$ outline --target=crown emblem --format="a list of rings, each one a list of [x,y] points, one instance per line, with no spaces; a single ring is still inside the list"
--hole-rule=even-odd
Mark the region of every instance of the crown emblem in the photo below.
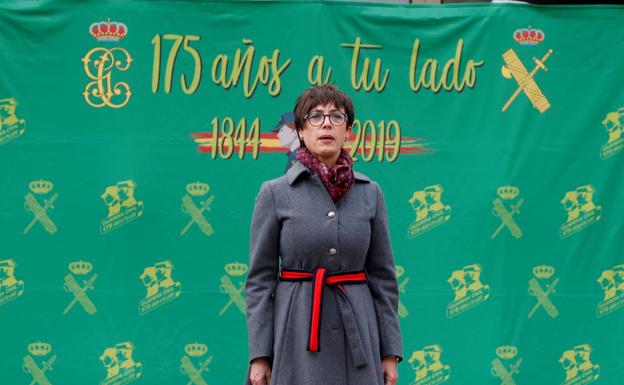
[[[33,181],[29,183],[29,187],[31,191],[37,194],[45,194],[49,192],[49,191],[53,189],[53,183],[49,181],[39,180],[37,181]]]
[[[502,186],[497,189],[497,193],[502,199],[509,200],[513,199],[517,197],[519,193],[519,189],[516,187],[509,185],[505,185],[507,186]]]
[[[509,345],[504,345],[506,346],[501,346],[496,349],[496,353],[499,358],[504,359],[512,359],[517,355],[518,351],[516,347]]]
[[[535,45],[539,43],[543,40],[545,36],[542,30],[529,27],[527,28],[517,29],[513,35],[514,39],[521,45]]]
[[[51,350],[51,346],[50,344],[39,341],[34,343],[29,344],[27,348],[29,352],[33,355],[38,356],[43,356],[48,354]]]
[[[200,357],[207,353],[208,348],[207,345],[203,344],[195,343],[191,343],[193,344],[187,344],[185,347],[185,351],[189,356],[194,357]]]
[[[544,265],[538,265],[540,266],[535,266],[532,270],[534,276],[540,279],[547,279],[553,276],[555,272],[555,270],[552,266]]]
[[[208,193],[209,189],[209,185],[205,183],[197,182],[193,182],[195,183],[190,183],[186,185],[186,190],[190,195],[195,196],[202,196]]]
[[[232,276],[241,276],[245,274],[248,270],[248,266],[243,263],[236,262],[225,265],[225,269],[226,273]]]
[[[124,23],[118,22],[111,22],[109,17],[107,21],[97,22],[92,24],[89,28],[89,32],[96,40],[101,41],[118,41],[126,36],[127,32],[127,27]]]
[[[92,269],[92,264],[88,262],[80,260],[80,261],[71,262],[69,265],[69,270],[73,273],[77,275],[85,275],[89,273]]]

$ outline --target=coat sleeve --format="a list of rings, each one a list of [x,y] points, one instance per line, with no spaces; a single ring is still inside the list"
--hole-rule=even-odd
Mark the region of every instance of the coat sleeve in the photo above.
[[[398,300],[399,294],[392,249],[389,235],[387,211],[383,194],[378,184],[373,183],[376,189],[376,203],[375,216],[371,232],[371,239],[365,265],[368,277],[368,284],[372,293],[380,335],[380,344],[381,358],[393,354],[399,358],[399,362],[403,360],[401,335],[398,314]]]
[[[274,327],[273,322],[273,295],[277,282],[279,263],[279,249],[280,225],[276,218],[274,200],[270,185],[265,181],[261,187],[255,203],[250,230],[250,265],[245,286],[246,311],[248,331],[249,353],[249,362],[258,357],[268,357],[272,362],[273,356]]]

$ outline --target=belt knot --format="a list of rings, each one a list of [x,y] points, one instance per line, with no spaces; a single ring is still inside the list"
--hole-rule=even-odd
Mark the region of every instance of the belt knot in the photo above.
[[[346,300],[348,309],[341,309],[341,315],[356,366],[360,366],[366,363],[366,358],[360,336],[355,323],[355,319],[346,294],[343,284],[359,284],[367,282],[367,275],[365,270],[356,271],[334,272],[328,272],[325,267],[319,267],[314,270],[304,270],[283,268],[280,273],[280,280],[287,281],[312,281],[313,285],[312,290],[312,297],[310,313],[310,322],[308,340],[306,351],[315,352],[320,352],[320,333],[321,311],[324,288],[325,285],[338,288]]]

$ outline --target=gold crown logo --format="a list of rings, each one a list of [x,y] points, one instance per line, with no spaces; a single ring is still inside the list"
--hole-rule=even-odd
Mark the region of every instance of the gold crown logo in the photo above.
[[[195,196],[203,196],[208,193],[209,189],[209,185],[205,183],[198,182],[195,182],[187,184],[186,189],[186,190],[190,195]]]
[[[53,187],[53,183],[49,181],[41,180],[37,180],[39,181],[34,181],[30,182],[29,187],[31,191],[37,194],[45,194],[49,192]]]
[[[185,351],[189,356],[194,357],[200,357],[207,353],[208,347],[204,344],[194,343],[192,344],[187,344],[185,347]]]
[[[124,23],[118,22],[111,22],[109,17],[108,20],[94,23],[93,22],[89,28],[90,33],[97,41],[118,41],[126,36],[128,31],[127,27]]]
[[[404,273],[404,268],[401,266],[397,266],[399,265],[395,266],[395,270],[397,278],[403,275]]]
[[[52,348],[50,344],[39,341],[34,343],[29,344],[27,348],[29,352],[33,355],[38,356],[44,356],[48,354],[51,350]]]
[[[499,358],[504,359],[512,359],[517,355],[518,351],[519,350],[515,347],[510,345],[504,345],[506,346],[501,346],[496,349],[496,353]]]
[[[534,45],[538,44],[543,41],[545,36],[544,32],[540,29],[536,29],[529,26],[528,28],[524,28],[518,29],[514,32],[513,37],[519,44],[524,45]]]
[[[241,276],[245,274],[248,270],[248,266],[243,263],[236,262],[225,265],[225,269],[226,273],[232,276]]]
[[[540,266],[535,266],[532,270],[533,273],[535,277],[542,279],[547,279],[553,276],[555,272],[555,271],[554,267],[546,265],[538,265]]]
[[[93,265],[89,262],[84,261],[80,260],[81,261],[75,261],[70,263],[69,266],[69,270],[73,273],[77,275],[85,275],[89,273],[92,269]]]
[[[518,196],[519,192],[519,188],[509,185],[505,185],[507,186],[502,186],[497,189],[497,193],[502,199],[506,199],[508,200],[513,199]]]

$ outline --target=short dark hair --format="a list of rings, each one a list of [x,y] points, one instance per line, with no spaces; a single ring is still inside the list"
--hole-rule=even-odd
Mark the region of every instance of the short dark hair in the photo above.
[[[305,124],[304,116],[308,114],[315,107],[321,104],[328,104],[332,103],[338,109],[343,108],[347,116],[347,127],[352,127],[354,120],[354,107],[351,98],[336,86],[331,84],[314,86],[304,91],[298,98],[293,112],[295,117],[295,127],[296,131],[302,130]]]

